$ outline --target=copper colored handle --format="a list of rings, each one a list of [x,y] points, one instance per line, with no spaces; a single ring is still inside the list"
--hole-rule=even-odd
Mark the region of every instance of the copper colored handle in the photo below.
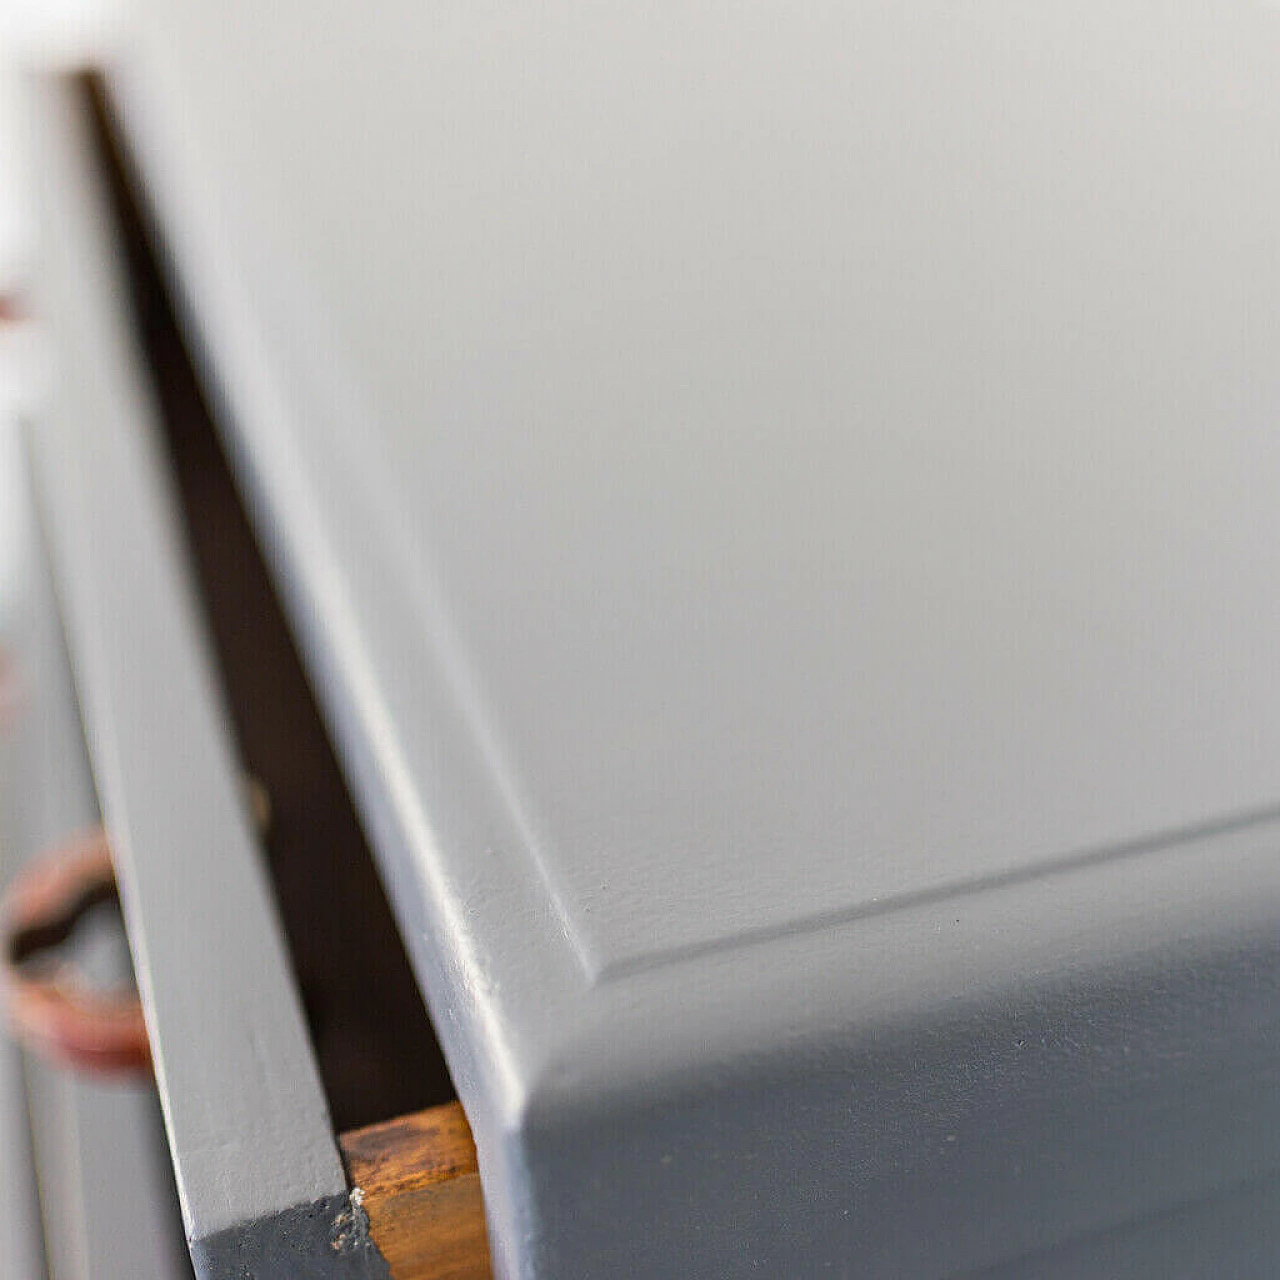
[[[63,963],[36,975],[25,962],[36,953],[46,952],[68,936],[77,921],[92,907],[115,896],[115,881],[108,842],[102,830],[93,830],[27,868],[13,882],[0,905],[0,927],[3,931],[3,984],[8,1013],[17,1036],[24,1045],[77,1070],[94,1074],[150,1073],[151,1055],[141,1005],[135,992],[104,990],[90,986],[72,963]]]

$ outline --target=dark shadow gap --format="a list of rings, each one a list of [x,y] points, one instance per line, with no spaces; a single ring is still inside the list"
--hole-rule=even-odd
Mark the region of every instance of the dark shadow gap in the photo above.
[[[267,860],[334,1124],[342,1131],[450,1100],[456,1096],[371,855],[281,606],[242,504],[147,232],[147,222],[99,83],[86,82],[128,270],[134,325],[155,388],[192,559],[242,760],[270,797],[271,820],[265,841]]]

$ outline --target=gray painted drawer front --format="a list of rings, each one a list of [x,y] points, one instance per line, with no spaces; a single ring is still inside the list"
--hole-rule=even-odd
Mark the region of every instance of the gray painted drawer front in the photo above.
[[[71,84],[33,82],[31,101],[39,182],[40,254],[30,287],[50,375],[30,414],[33,461],[61,615],[41,623],[56,642],[36,646],[44,661],[60,661],[63,627],[70,670],[57,667],[64,698],[56,713],[73,728],[69,746],[52,739],[47,747],[59,770],[76,772],[65,806],[86,821],[99,811],[110,838],[130,945],[147,1022],[185,1233],[200,1280],[279,1276],[381,1276],[386,1268],[352,1220],[346,1182],[245,797],[155,434],[154,408],[129,325],[119,249],[113,237],[83,96]],[[102,1227],[121,1229],[129,1217],[105,1211],[111,1145],[129,1141],[125,1103],[74,1089],[67,1118],[89,1139],[74,1177],[94,1191]],[[122,1275],[155,1274],[151,1264]]]
[[[0,1032],[1,1172],[5,1179],[5,1211],[0,1229],[0,1275],[16,1280],[134,1280],[138,1277],[175,1280],[192,1275],[178,1219],[173,1181],[153,1085],[130,1082],[93,1082],[21,1052]],[[97,820],[97,807],[29,480],[29,461],[22,437],[32,429],[30,406],[0,385],[0,492],[5,509],[0,586],[0,641],[16,672],[19,692],[13,713],[0,728],[0,876],[6,883],[27,860],[72,837]],[[103,984],[128,979],[129,963],[122,935],[102,921],[80,944],[75,961]]]
[[[4,1028],[0,1030],[0,1192],[7,1211],[0,1215],[0,1273],[18,1280],[43,1280],[45,1273],[42,1231],[23,1056]],[[15,652],[29,637],[31,612],[28,599],[33,575],[27,487],[9,367],[3,358],[10,354],[9,344],[0,338],[0,650],[11,680]],[[9,880],[28,837],[31,803],[23,798],[30,783],[28,760],[29,742],[20,741],[13,730],[12,699],[0,707],[0,879]]]
[[[498,1268],[505,1280],[614,1274],[941,1276],[1016,1262],[1275,1176],[1280,940],[1280,653],[1277,198],[1280,194],[1280,17],[1267,5],[916,3],[382,6],[376,19],[344,0],[264,6],[150,5],[112,80],[241,466],[367,819],[477,1138]],[[1140,1250],[1117,1254],[1116,1274],[1141,1275]]]

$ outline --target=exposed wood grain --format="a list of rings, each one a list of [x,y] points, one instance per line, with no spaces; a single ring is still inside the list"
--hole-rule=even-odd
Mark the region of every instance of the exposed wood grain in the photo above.
[[[492,1280],[485,1224],[484,1208],[473,1140],[462,1107],[455,1102],[344,1134],[340,1142],[353,1188],[360,1189],[372,1236],[388,1263],[394,1280]]]

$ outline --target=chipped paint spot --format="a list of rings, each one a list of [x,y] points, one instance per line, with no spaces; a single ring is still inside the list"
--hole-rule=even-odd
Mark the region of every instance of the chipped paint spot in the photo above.
[[[334,1231],[331,1247],[335,1252],[345,1253],[363,1249],[370,1244],[369,1219],[363,1207],[364,1193],[360,1188],[355,1188],[349,1194],[347,1206],[335,1216]]]

